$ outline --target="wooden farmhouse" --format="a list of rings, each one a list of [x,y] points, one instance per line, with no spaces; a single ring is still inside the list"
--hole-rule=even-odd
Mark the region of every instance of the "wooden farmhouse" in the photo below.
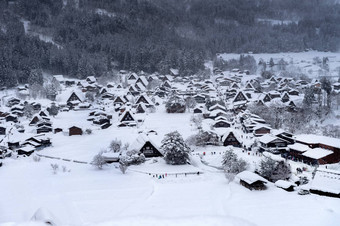
[[[240,141],[239,135],[238,135],[236,131],[231,130],[227,130],[229,131],[227,132],[223,135],[222,140],[224,146],[228,146],[230,145],[236,147],[241,147],[242,145]]]
[[[140,134],[137,138],[135,142],[133,143],[132,144],[130,148],[131,150],[135,150],[145,155],[146,158],[155,157],[159,157],[163,156],[163,155],[160,149],[160,143],[158,137],[154,135],[148,134]]]

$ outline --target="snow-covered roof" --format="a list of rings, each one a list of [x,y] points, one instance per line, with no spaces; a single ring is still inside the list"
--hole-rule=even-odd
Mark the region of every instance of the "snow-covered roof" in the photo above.
[[[333,153],[334,152],[326,149],[318,148],[313,148],[315,149],[310,149],[302,154],[303,156],[308,157],[314,159],[320,159],[329,155]]]
[[[85,99],[85,95],[79,90],[73,89],[69,89],[62,92],[62,93],[57,96],[57,101],[60,103],[66,103],[68,99],[69,99],[73,92],[79,97],[81,101],[84,101]]]
[[[175,69],[171,68],[170,70],[173,75],[177,76],[179,74],[179,70],[177,69]]]
[[[54,78],[59,82],[63,82],[64,80],[64,79],[63,75],[54,75],[53,78]]]
[[[340,172],[338,171],[326,169],[318,169],[316,172],[314,179],[311,181],[311,185],[310,188],[313,189],[336,194],[340,194],[340,182],[339,184],[340,178]]]
[[[287,189],[292,186],[295,187],[296,185],[288,181],[283,180],[279,180],[275,182],[275,186],[276,186],[280,188]]]
[[[251,184],[255,182],[260,181],[265,183],[269,182],[267,180],[257,174],[254,173],[249,171],[244,171],[240,173],[235,176],[241,180],[245,181],[246,183]]]
[[[300,141],[306,143],[315,144],[319,143],[327,145],[338,148],[340,148],[340,139],[336,138],[311,134],[300,134],[302,135],[298,135],[294,138],[298,141]]]
[[[287,146],[289,147],[287,148],[292,149],[299,152],[304,152],[310,149],[307,145],[302,144],[298,143],[295,143]]]
[[[119,152],[105,152],[101,155],[105,158],[118,158],[120,154]]]
[[[138,151],[143,147],[145,143],[149,141],[152,145],[160,151],[161,143],[162,139],[160,136],[153,134],[147,134],[143,133],[139,135],[135,141],[131,144],[129,148],[132,150],[136,150]]]
[[[232,132],[235,137],[239,142],[240,140],[240,135],[238,131],[234,129],[230,128],[225,128],[224,131],[225,132],[222,138],[223,142],[227,137],[231,132]]]
[[[277,139],[285,142],[284,140],[271,134],[267,134],[263,135],[263,136],[259,138],[259,141],[262,143],[267,144]]]
[[[143,85],[147,86],[149,82],[148,81],[146,77],[145,76],[141,76],[138,78],[142,81]]]
[[[89,76],[85,79],[88,80],[90,80],[92,82],[96,82],[96,78],[93,76]]]
[[[24,146],[20,148],[17,150],[21,150],[26,152],[30,152],[35,150],[35,148],[31,146]]]

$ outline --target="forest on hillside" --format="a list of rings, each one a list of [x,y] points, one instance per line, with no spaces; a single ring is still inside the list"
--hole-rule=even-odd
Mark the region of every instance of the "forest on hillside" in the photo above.
[[[168,73],[170,68],[177,68],[184,77],[204,69],[204,60],[213,59],[216,53],[227,52],[244,53],[302,51],[309,49],[324,51],[339,51],[340,35],[340,5],[330,0],[284,0],[159,0],[155,1],[143,0],[20,0],[11,1],[0,0],[0,85],[9,87],[26,82],[38,70],[44,70],[56,74],[63,74],[71,77],[82,78],[93,75],[98,77],[111,72],[114,68],[137,71]],[[57,45],[41,41],[38,37],[33,37],[26,34],[22,20],[30,21],[31,29],[49,35]],[[286,22],[271,24],[271,20]]]

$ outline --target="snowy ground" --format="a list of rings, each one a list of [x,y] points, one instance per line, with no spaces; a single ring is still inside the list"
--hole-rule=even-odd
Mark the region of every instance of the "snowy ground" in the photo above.
[[[0,170],[1,181],[7,181],[0,186],[1,199],[0,208],[0,222],[27,222],[38,208],[43,207],[51,211],[62,225],[207,225],[310,225],[337,225],[340,220],[340,207],[338,199],[323,197],[314,195],[300,196],[295,192],[289,193],[270,185],[266,191],[250,191],[235,182],[228,183],[223,174],[213,170],[208,170],[196,160],[196,166],[189,166],[205,172],[199,175],[169,175],[163,179],[158,179],[147,174],[140,173],[130,170],[124,175],[113,165],[107,167],[102,170],[98,170],[89,165],[63,162],[43,158],[40,162],[35,162],[29,158],[17,160],[6,159],[5,164],[7,165]],[[58,163],[67,167],[72,172],[63,172],[61,168],[55,176],[52,172],[50,163]],[[142,164],[139,168],[149,169],[149,163],[145,163],[145,168]],[[165,164],[160,161],[159,165]],[[182,170],[177,168],[178,173]]]

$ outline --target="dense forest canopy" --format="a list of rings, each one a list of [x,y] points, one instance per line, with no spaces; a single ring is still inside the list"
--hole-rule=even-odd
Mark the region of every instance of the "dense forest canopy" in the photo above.
[[[13,86],[19,83],[25,83],[31,72],[37,69],[41,69],[56,73],[61,73],[72,77],[83,78],[90,75],[100,76],[114,69],[122,69],[138,71],[168,73],[170,68],[178,68],[182,76],[189,75],[203,69],[204,60],[211,59],[219,52],[270,52],[303,51],[308,48],[323,51],[339,51],[340,35],[340,5],[331,0],[327,1],[315,0],[162,0],[151,1],[147,0],[18,0],[12,1],[0,0],[0,86]],[[36,37],[25,35],[23,20],[30,21],[30,28],[50,36],[57,45],[41,41]],[[289,21],[282,23],[269,23],[274,20],[279,21]]]

